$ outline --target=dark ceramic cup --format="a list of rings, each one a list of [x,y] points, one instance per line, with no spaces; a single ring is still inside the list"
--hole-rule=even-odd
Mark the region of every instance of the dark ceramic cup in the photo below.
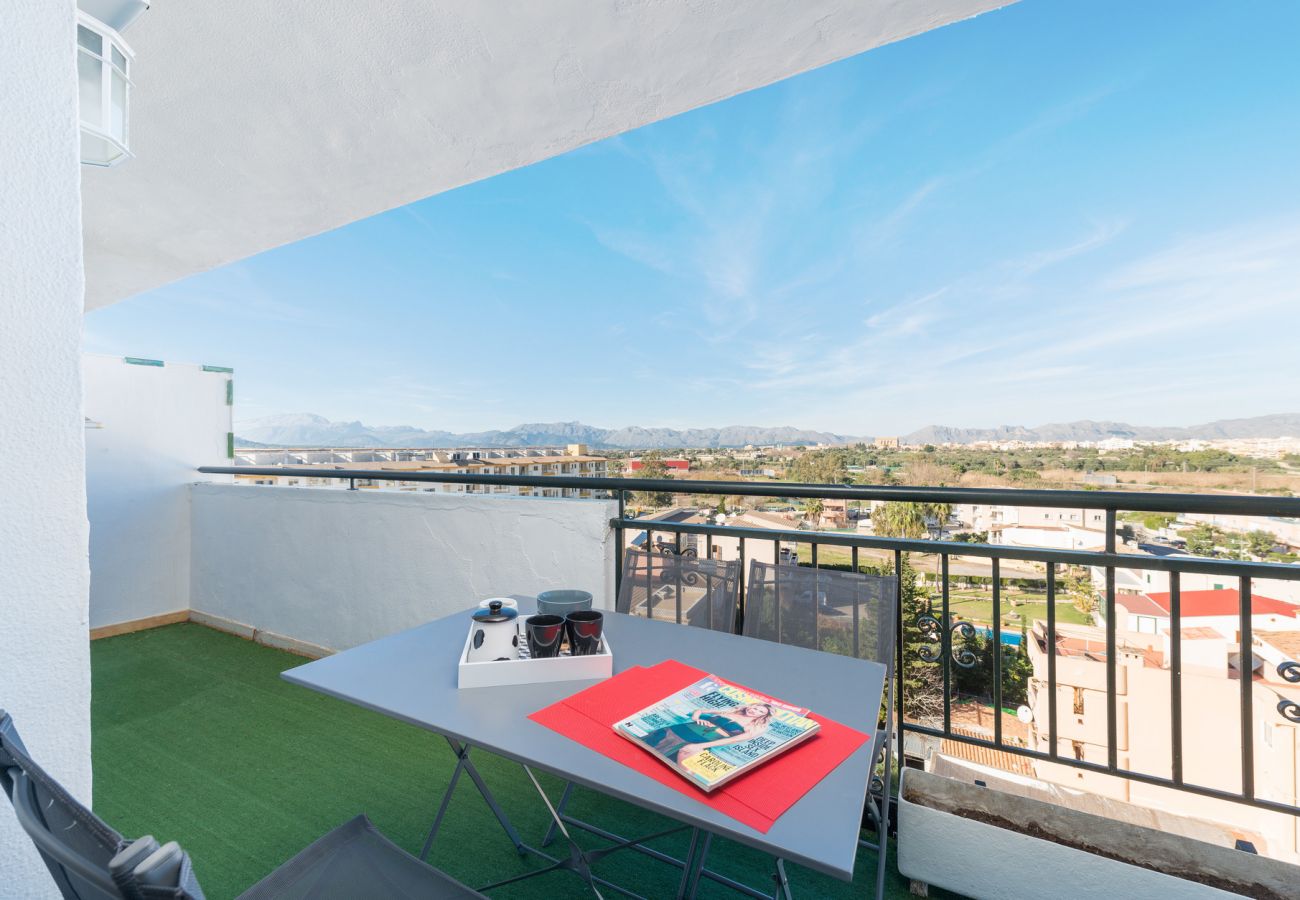
[[[565,629],[568,637],[571,654],[575,656],[596,654],[599,650],[603,631],[603,617],[600,611],[585,610],[568,613],[565,622]]]
[[[559,655],[566,629],[564,619],[554,615],[533,615],[526,622],[526,635],[531,658],[554,658]]]

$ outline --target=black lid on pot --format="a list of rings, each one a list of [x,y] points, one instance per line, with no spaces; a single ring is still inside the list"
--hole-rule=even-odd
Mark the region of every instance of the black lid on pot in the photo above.
[[[490,602],[488,608],[479,608],[473,614],[473,619],[478,622],[487,623],[503,622],[513,620],[517,617],[517,609],[505,606],[501,601],[494,600]]]

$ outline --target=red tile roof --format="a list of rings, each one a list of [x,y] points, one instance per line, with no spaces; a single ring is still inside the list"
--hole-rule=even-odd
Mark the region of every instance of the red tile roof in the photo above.
[[[1181,615],[1183,619],[1212,616],[1234,616],[1238,614],[1240,598],[1237,589],[1222,589],[1218,590],[1181,591]],[[1166,617],[1170,615],[1170,592],[1153,592],[1139,595],[1126,595],[1116,600],[1133,614]],[[1300,616],[1300,606],[1256,594],[1251,597],[1251,610],[1254,615],[1276,614],[1283,616]]]

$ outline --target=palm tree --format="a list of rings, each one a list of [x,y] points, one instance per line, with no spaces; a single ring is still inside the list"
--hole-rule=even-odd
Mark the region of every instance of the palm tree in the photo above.
[[[915,539],[922,537],[927,533],[927,519],[936,519],[942,524],[951,515],[952,505],[944,503],[905,502],[888,502],[872,511],[873,532],[878,536],[897,537]]]
[[[811,525],[815,528],[819,524],[824,508],[824,502],[819,498],[814,498],[809,500],[805,504],[805,511]]]

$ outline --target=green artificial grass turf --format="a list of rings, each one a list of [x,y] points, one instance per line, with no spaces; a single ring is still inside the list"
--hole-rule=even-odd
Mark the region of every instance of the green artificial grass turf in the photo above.
[[[364,811],[389,838],[417,854],[455,762],[443,738],[284,682],[278,675],[306,660],[188,622],[92,642],[94,811],[129,838],[148,833],[163,841],[178,840],[190,854],[209,900],[234,897],[331,828]],[[541,866],[540,859],[520,859],[468,779],[461,779],[429,861],[474,888]],[[550,819],[519,765],[479,750],[473,761],[527,842],[538,844]],[[596,873],[651,898],[674,896],[679,870],[627,850],[598,863]],[[569,808],[578,816],[628,837],[672,827],[670,820],[582,789]],[[874,854],[863,851],[851,885],[793,865],[787,868],[796,897],[868,897],[874,884]],[[771,887],[769,857],[727,841],[714,840],[709,862],[712,869],[762,889]],[[493,898],[534,898],[584,895],[583,884],[572,874],[556,873],[492,891]],[[687,833],[661,839],[652,846],[681,857],[685,854]],[[908,898],[907,882],[891,867],[886,896]],[[700,897],[735,897],[734,893],[702,880]],[[556,801],[562,786],[557,779],[544,778],[542,785]],[[583,845],[600,846],[600,839],[578,835]]]

